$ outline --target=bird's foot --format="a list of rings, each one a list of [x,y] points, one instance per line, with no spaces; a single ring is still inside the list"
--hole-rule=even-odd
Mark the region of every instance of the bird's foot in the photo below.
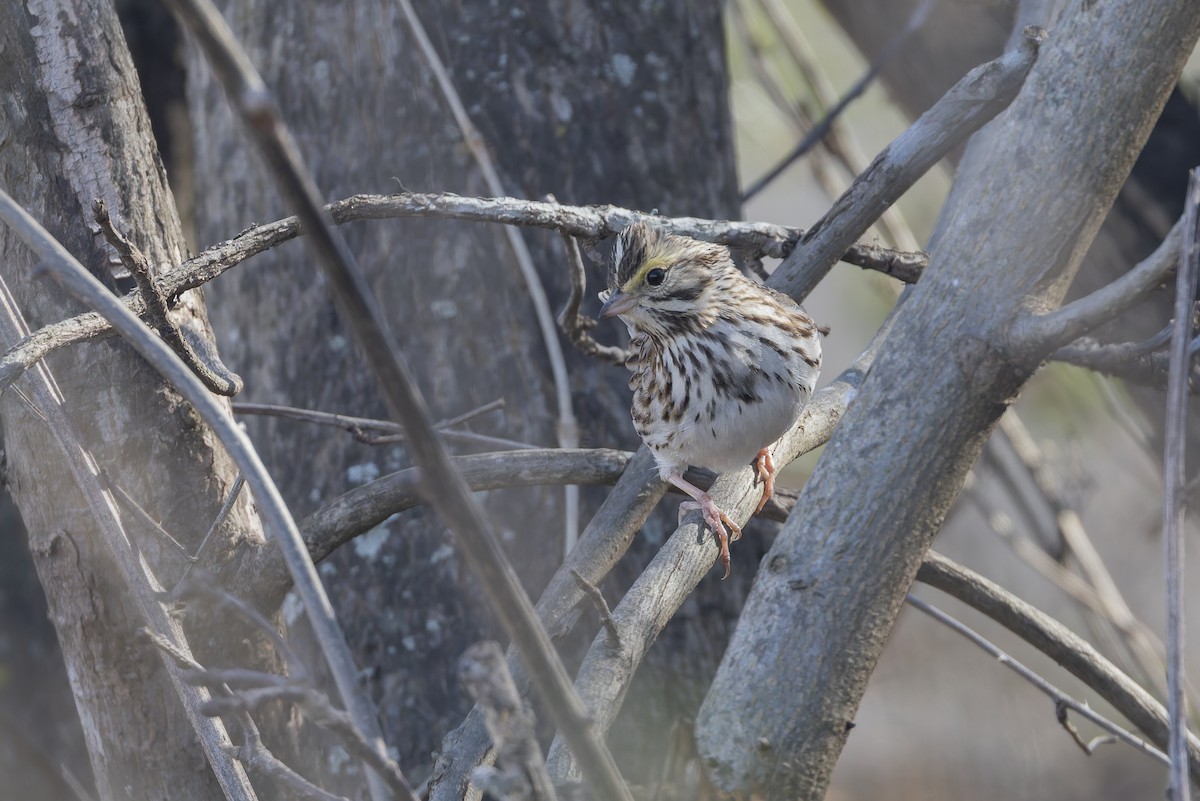
[[[758,478],[763,484],[763,493],[760,501],[755,510],[754,515],[759,514],[773,495],[774,490],[776,470],[769,448],[763,448],[757,453],[754,464]]]
[[[686,513],[697,509],[701,511],[706,525],[713,531],[717,539],[720,550],[720,559],[724,569],[723,580],[730,575],[731,563],[729,548],[729,542],[739,540],[741,536],[741,528],[728,517],[715,503],[707,493],[701,493],[695,501],[682,501],[679,508],[680,518]]]

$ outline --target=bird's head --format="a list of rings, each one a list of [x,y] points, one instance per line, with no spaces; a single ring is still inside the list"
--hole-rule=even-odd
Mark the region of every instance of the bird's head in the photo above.
[[[628,227],[618,235],[608,280],[608,290],[599,294],[603,304],[600,317],[619,316],[633,329],[648,333],[676,333],[681,327],[706,324],[717,317],[721,283],[742,277],[734,264],[726,247],[667,233],[641,221]]]

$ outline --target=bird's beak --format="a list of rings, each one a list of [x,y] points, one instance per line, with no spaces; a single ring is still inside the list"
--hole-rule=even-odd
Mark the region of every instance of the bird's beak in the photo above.
[[[614,317],[628,312],[633,309],[637,302],[635,297],[621,291],[618,289],[613,291],[606,301],[603,304],[598,315],[602,318]]]

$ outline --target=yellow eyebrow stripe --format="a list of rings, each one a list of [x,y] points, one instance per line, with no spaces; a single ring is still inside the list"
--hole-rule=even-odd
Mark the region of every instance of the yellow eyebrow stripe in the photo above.
[[[630,279],[621,287],[621,291],[625,292],[629,292],[643,281],[647,273],[656,267],[666,269],[670,268],[670,264],[666,258],[660,257],[651,257],[646,260],[638,269]]]

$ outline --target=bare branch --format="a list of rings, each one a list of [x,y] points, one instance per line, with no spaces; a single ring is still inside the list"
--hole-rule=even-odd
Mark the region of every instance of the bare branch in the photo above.
[[[1058,349],[1050,355],[1049,359],[1074,365],[1150,387],[1165,388],[1168,374],[1166,354],[1161,352],[1147,352],[1140,343],[1103,344],[1090,337],[1082,337]]]
[[[455,464],[472,491],[528,486],[542,486],[569,482],[577,484],[612,484],[621,476],[632,455],[626,452],[602,449],[565,451],[556,449],[536,449],[455,457]],[[421,491],[422,470],[414,467],[384,476],[355,488],[325,504],[300,523],[300,530],[314,562],[320,562],[344,543],[382,523],[393,515],[427,502]],[[254,601],[266,608],[275,608],[291,586],[290,576],[277,549],[261,548],[239,568],[239,573],[252,580],[240,585],[254,588]]]
[[[453,533],[468,566],[479,579],[504,630],[515,643],[537,679],[535,683],[559,729],[569,737],[600,797],[607,799],[629,799],[629,793],[605,744],[594,736],[564,668],[483,511],[457,471],[436,431],[380,309],[345,241],[329,221],[309,172],[265,85],[210,0],[173,0],[169,3],[200,42],[216,74],[253,137],[282,194],[297,208],[304,230],[333,291],[334,300],[373,371],[390,414],[404,425],[412,460],[422,467],[431,504]],[[380,754],[384,752],[378,724],[365,700],[339,680],[339,687],[356,723],[372,737]],[[380,800],[386,791],[372,780],[372,795]]]
[[[1068,696],[1041,676],[959,621],[910,593],[906,599],[909,605],[921,611],[974,643],[1049,697],[1055,702],[1056,718],[1086,753],[1091,754],[1093,747],[1083,740],[1067,717],[1066,711],[1070,709],[1091,721],[1119,740],[1165,764],[1170,764],[1166,754],[1083,704]]]
[[[459,675],[471,696],[483,713],[486,727],[497,751],[496,762],[503,774],[489,778],[503,782],[507,791],[500,797],[517,801],[553,801],[556,797],[536,736],[533,716],[522,700],[510,673],[501,647],[492,640],[470,646],[459,661]]]
[[[1018,417],[1006,415],[1000,422],[1001,431],[1010,443],[1033,479],[1053,514],[1058,532],[1068,552],[1074,556],[1086,581],[1095,591],[1095,596],[1100,605],[1099,615],[1119,632],[1122,644],[1141,672],[1153,686],[1161,686],[1163,662],[1162,645],[1147,626],[1139,620],[1125,599],[1112,575],[1088,534],[1079,513],[1068,505],[1038,447]]]
[[[275,486],[245,434],[191,371],[160,338],[153,333],[37,223],[4,192],[0,189],[0,216],[39,257],[64,288],[80,301],[97,309],[192,405],[221,441],[250,483],[265,523],[284,550],[300,596],[304,599],[310,620],[347,704],[360,695],[352,659],[327,597],[292,519]],[[365,697],[361,702],[369,707]]]
[[[821,144],[833,160],[840,162],[850,176],[856,176],[864,171],[869,162],[842,114],[834,116],[829,111],[839,104],[839,99],[820,65],[817,57],[803,30],[782,0],[758,0],[759,5],[767,15],[796,68],[808,86],[823,116],[832,123]],[[916,238],[898,206],[891,206],[879,219],[878,226],[896,248],[915,251],[921,249]],[[832,196],[839,195],[846,188],[844,184],[831,191],[829,187],[833,176],[816,161],[813,166],[816,177]]]
[[[917,574],[918,580],[952,596],[998,622],[1059,664],[1106,700],[1159,748],[1165,748],[1168,741],[1168,713],[1147,691],[1121,671],[1088,643],[1042,611],[1014,596],[1002,587],[935,552],[929,551]],[[1200,740],[1190,736],[1188,746],[1189,765],[1193,777],[1200,777]]]
[[[1183,244],[1179,255],[1174,313],[1175,319],[1170,349],[1165,433],[1163,518],[1167,613],[1167,669],[1170,730],[1169,744],[1170,764],[1169,799],[1185,801],[1191,797],[1187,767],[1187,700],[1184,693],[1186,670],[1184,643],[1184,522],[1188,480],[1185,463],[1189,384],[1192,365],[1193,313],[1200,261],[1200,169],[1194,169],[1190,175],[1182,232]]]
[[[822,280],[849,245],[858,239],[890,205],[947,153],[1003,110],[1014,100],[1037,57],[1038,49],[1046,35],[1043,29],[1030,27],[1018,48],[1008,51],[999,58],[973,69],[907,130],[879,154],[867,169],[804,236],[797,246],[772,275],[771,286],[801,301]]]
[[[52,375],[44,365],[38,365],[29,380],[37,415],[48,427],[62,450],[72,478],[84,497],[102,535],[100,539],[120,572],[141,615],[149,627],[169,638],[183,652],[187,651],[187,640],[181,628],[153,595],[158,583],[145,560],[138,559],[112,498],[98,480],[99,470],[91,454],[86,451],[63,407],[62,396]],[[199,709],[207,697],[181,681],[172,661],[166,667],[174,688],[221,788],[229,801],[253,801],[257,797],[242,768],[229,757],[225,750],[231,743],[224,723],[206,718]],[[0,217],[27,243],[59,245],[0,189]],[[11,342],[28,332],[28,327],[6,283],[0,278],[0,331],[6,341]],[[48,255],[35,248],[43,259]]]
[[[571,570],[571,575],[584,593],[592,602],[599,616],[601,624],[612,640],[611,644],[614,649],[618,651],[623,649],[620,632],[612,616],[611,610],[599,587],[588,581],[577,570]]]
[[[552,577],[537,604],[538,615],[552,635],[557,636],[570,630],[576,618],[576,606],[586,597],[572,574],[577,572],[594,585],[602,580],[624,554],[650,513],[665,494],[667,484],[659,479],[653,456],[643,445],[633,457],[581,535],[579,542]],[[473,768],[484,761],[490,749],[490,742],[478,711],[473,710],[459,727],[447,736],[429,783],[431,801],[457,801],[465,791]],[[519,690],[528,693],[530,678],[510,648],[509,666]]]
[[[1070,343],[1140,302],[1167,279],[1179,262],[1182,221],[1178,221],[1153,253],[1120,278],[1103,287],[1056,310],[1043,314],[1026,314],[1014,319],[1008,345],[1023,353],[1046,354]]]
[[[405,442],[402,425],[390,421],[324,412],[281,405],[244,402],[233,402],[232,407],[236,414],[274,416],[321,425],[326,425],[340,428],[353,435],[357,441],[370,445],[390,444]],[[456,417],[434,423],[434,428],[447,440],[512,449],[536,449],[535,445],[469,431],[454,430],[450,427],[502,406],[502,398]],[[391,432],[387,434],[370,434],[369,431]]]
[[[232,511],[240,494],[246,483],[244,475],[240,471],[222,506],[202,540],[194,555],[189,556],[189,562],[174,589],[177,590],[189,577],[192,571],[201,560],[209,545]]]
[[[571,291],[567,302],[559,316],[559,323],[565,335],[584,354],[618,366],[624,365],[630,355],[628,351],[618,347],[601,345],[587,331],[596,325],[596,320],[580,315],[579,311],[586,287],[586,275],[577,240],[572,236],[564,233],[562,237],[567,254],[568,269],[571,282]]]
[[[506,198],[472,198],[449,194],[402,194],[394,195],[357,195],[325,206],[336,225],[358,220],[422,217],[520,225],[561,231],[589,242],[612,236],[636,221],[644,219],[672,232],[726,245],[755,257],[785,258],[792,250],[805,231],[766,223],[718,221],[686,217],[668,218],[613,206],[571,206]],[[291,217],[271,223],[254,226],[176,266],[165,270],[156,283],[170,301],[189,289],[197,288],[249,258],[304,234],[298,218]],[[47,326],[31,334],[0,357],[0,391],[8,387],[23,371],[56,349],[111,333],[111,327],[98,313],[88,312]],[[867,244],[853,244],[841,258],[847,263],[884,273],[907,283],[915,283],[928,261],[927,254],[902,252]],[[122,301],[137,316],[147,311],[139,293],[130,293]]]
[[[93,203],[93,216],[106,240],[117,252],[123,264],[135,280],[138,291],[144,302],[151,326],[155,329],[210,390],[220,395],[231,396],[238,394],[243,387],[242,379],[223,364],[206,341],[201,345],[196,334],[173,320],[165,297],[156,284],[153,271],[145,255],[122,233],[114,226],[104,202],[97,198]]]
[[[651,643],[719,557],[717,545],[694,513],[670,536],[612,613],[618,637],[605,632],[596,636],[577,674],[576,685],[588,704],[599,731],[607,731],[615,719],[630,681]],[[883,339],[880,335],[871,349],[839,378],[813,396],[797,424],[776,444],[774,458],[777,465],[786,465],[799,456],[825,443],[855,392]],[[762,492],[754,484],[753,472],[749,467],[719,477],[710,491],[714,501],[740,525],[748,520]],[[560,741],[555,741],[548,758],[552,777],[572,778],[576,767]]]

